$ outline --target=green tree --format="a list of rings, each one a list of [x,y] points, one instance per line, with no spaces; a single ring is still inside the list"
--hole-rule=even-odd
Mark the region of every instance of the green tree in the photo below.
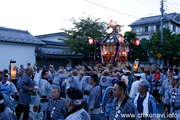
[[[147,44],[148,42],[146,38],[142,38],[140,44],[141,53],[141,57],[140,57],[142,61],[148,61],[149,57],[148,55]]]
[[[161,44],[161,32],[159,31],[155,33],[154,32],[151,38],[149,43],[147,43],[148,53],[151,56],[157,58],[156,54],[161,53],[163,57],[163,58],[167,59],[168,58],[172,58],[174,56],[178,56],[180,49],[180,34],[172,34],[172,33],[169,28],[164,28],[163,31],[163,44]]]
[[[144,39],[141,40],[139,45],[137,46],[136,47],[135,42],[137,38],[136,37],[136,33],[133,32],[133,31],[130,31],[126,32],[124,36],[126,39],[127,40],[131,42],[133,44],[132,49],[131,55],[129,59],[130,61],[134,61],[137,57],[138,58],[142,61],[147,61],[148,60],[147,53],[146,43],[147,41],[148,40]]]
[[[136,39],[136,33],[135,33],[132,31],[127,31],[129,32],[125,32],[124,36],[126,39],[127,40],[131,42],[132,43],[134,43]]]
[[[66,33],[69,40],[63,40],[66,45],[69,46],[69,50],[70,52],[81,53],[85,55],[87,55],[89,52],[90,49],[90,53],[95,53],[96,49],[95,49],[97,41],[103,39],[101,38],[107,34],[106,31],[107,23],[103,22],[99,22],[100,18],[93,20],[89,17],[85,18],[87,19],[81,18],[80,17],[79,21],[76,21],[74,18],[72,19],[71,20],[74,26],[75,27],[70,30],[65,30],[65,34]],[[92,45],[89,44],[89,38],[93,38],[94,40],[94,44]]]

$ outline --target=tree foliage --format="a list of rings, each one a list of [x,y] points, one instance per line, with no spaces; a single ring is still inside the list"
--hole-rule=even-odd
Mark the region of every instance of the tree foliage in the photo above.
[[[159,52],[160,53],[163,55],[163,58],[172,58],[174,56],[178,56],[180,49],[180,34],[172,34],[172,33],[169,28],[164,28],[163,31],[163,44],[161,44],[161,31],[159,31],[155,33],[154,32],[150,40],[150,41],[147,45],[148,50],[148,54],[153,57],[158,57],[156,56]]]
[[[142,61],[147,61],[148,60],[147,53],[146,42],[148,41],[146,39],[142,39],[139,45],[137,46],[136,47],[135,42],[137,38],[136,37],[136,33],[132,32],[134,31],[129,31],[127,32],[126,32],[124,36],[126,39],[126,40],[130,41],[133,45],[132,47],[132,51],[129,59],[130,61],[134,61],[137,57],[138,58]]]
[[[136,38],[136,33],[133,32],[133,31],[129,31],[125,33],[124,36],[126,39],[127,40],[133,43],[135,42]]]
[[[91,53],[94,53],[96,44],[97,41],[102,39],[102,37],[106,35],[106,29],[107,23],[103,22],[99,22],[100,19],[97,19],[93,20],[89,17],[85,18],[87,19],[81,18],[80,17],[79,21],[74,20],[76,19],[71,19],[72,22],[74,26],[75,27],[70,30],[65,30],[65,34],[66,33],[69,40],[64,40],[64,42],[68,47],[69,45],[69,50],[70,52],[81,53],[87,55],[89,52],[90,49]],[[89,44],[89,38],[93,38],[94,40],[94,44],[92,45]]]

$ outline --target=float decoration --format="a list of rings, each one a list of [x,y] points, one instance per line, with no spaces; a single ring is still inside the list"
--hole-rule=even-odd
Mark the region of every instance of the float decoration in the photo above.
[[[110,26],[107,28],[112,28],[113,30],[112,32],[106,35],[103,39],[98,42],[97,41],[98,50],[99,48],[99,53],[100,63],[104,65],[107,64],[114,64],[112,65],[116,66],[116,63],[122,64],[128,62],[128,54],[130,53],[131,49],[131,47],[128,47],[133,43],[131,43],[124,38],[119,32],[122,30],[120,29],[122,26],[117,24],[116,22],[115,25],[111,19],[110,23]]]

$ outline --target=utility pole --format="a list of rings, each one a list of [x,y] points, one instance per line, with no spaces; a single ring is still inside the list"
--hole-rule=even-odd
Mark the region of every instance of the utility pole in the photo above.
[[[161,48],[164,48],[162,47],[163,45],[163,16],[165,9],[164,11],[163,6],[164,0],[161,1],[161,6],[160,10],[161,14]],[[164,62],[162,57],[162,59],[162,65]],[[162,53],[161,52],[161,54],[162,54]]]
[[[163,16],[165,9],[164,11],[163,6],[164,0],[162,0],[161,3],[161,9],[160,7],[161,15],[161,44],[163,44]]]

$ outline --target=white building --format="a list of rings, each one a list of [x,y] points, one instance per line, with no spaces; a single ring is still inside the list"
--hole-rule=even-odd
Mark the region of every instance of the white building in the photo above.
[[[65,45],[63,41],[61,40],[68,40],[68,39],[63,32],[57,32],[59,33],[55,33],[40,35],[34,37],[36,37],[42,41],[42,42],[46,43],[46,46],[38,46],[36,49],[36,56],[37,66],[40,67],[44,65],[46,65],[48,66],[49,64],[54,65],[55,69],[57,69],[59,65],[65,67],[69,62],[72,67],[73,67],[79,63],[80,64],[82,63],[84,55],[79,53],[80,54],[71,53],[67,51],[69,47]]]
[[[132,31],[136,33],[136,37],[140,39],[141,40],[143,38],[147,38],[145,39],[150,40],[151,36],[152,36],[153,32],[157,32],[160,28],[161,22],[160,23],[161,17],[161,15],[159,15],[155,16],[145,17],[137,20],[129,25],[131,27]],[[180,33],[180,14],[178,13],[171,13],[169,14],[164,14],[163,23],[163,28],[168,28],[174,33]]]
[[[31,63],[32,67],[35,64],[36,60],[36,56],[35,52],[36,46],[43,45],[45,45],[46,44],[37,38],[33,36],[27,31],[20,30],[7,28],[1,27],[0,28],[0,57],[0,71],[4,70],[2,69],[8,69],[9,71],[10,60],[12,60],[16,61],[18,69],[22,63],[22,66],[23,64],[25,68],[27,67],[27,63]]]

